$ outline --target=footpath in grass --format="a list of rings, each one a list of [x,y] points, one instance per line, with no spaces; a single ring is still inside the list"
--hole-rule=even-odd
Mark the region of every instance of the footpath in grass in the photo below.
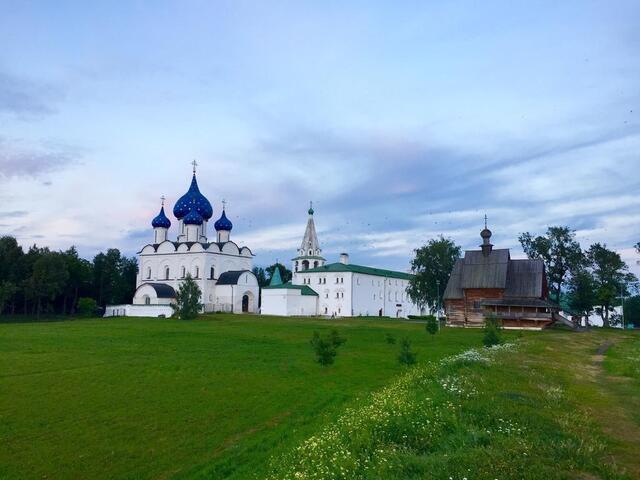
[[[583,333],[549,331],[499,348],[471,350],[425,366],[414,367],[387,387],[373,394],[362,404],[346,411],[340,417],[284,455],[273,459],[270,479],[414,479],[431,478],[454,479],[638,479],[640,460],[630,453],[638,444],[637,400],[626,404],[628,394],[638,400],[638,355],[640,348],[637,335],[607,331]],[[604,375],[597,351],[604,345],[615,345],[609,351],[616,352],[607,363],[610,371],[627,377]]]
[[[428,363],[481,343],[479,331],[448,330],[431,339],[425,332],[424,325],[377,319],[344,319],[328,320],[229,315],[212,315],[190,322],[168,319],[122,319],[0,324],[0,479],[216,478],[243,479],[267,474],[268,458],[291,448],[336,416],[350,403],[389,383],[403,369],[396,360],[398,344],[389,344],[387,339],[409,337],[421,363]],[[336,363],[326,369],[316,364],[310,342],[314,330],[324,334],[336,328],[347,341],[340,349]]]

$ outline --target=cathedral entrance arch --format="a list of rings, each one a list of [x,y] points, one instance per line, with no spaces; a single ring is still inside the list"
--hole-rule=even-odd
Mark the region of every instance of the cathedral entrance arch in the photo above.
[[[242,304],[241,308],[243,313],[253,313],[256,311],[254,301],[255,303],[255,295],[250,291],[248,291],[243,294],[242,299]]]
[[[248,295],[244,294],[242,298],[242,311],[243,313],[247,313],[248,312],[249,304],[249,299]]]

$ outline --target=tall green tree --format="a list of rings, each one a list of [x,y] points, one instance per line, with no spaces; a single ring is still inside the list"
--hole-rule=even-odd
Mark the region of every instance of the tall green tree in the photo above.
[[[14,237],[6,236],[0,237],[0,315],[5,306],[10,305],[9,311],[13,313],[15,311],[16,295],[19,291],[19,287],[23,279],[21,269],[24,253],[22,248]]]
[[[69,275],[69,279],[63,292],[62,305],[62,314],[75,313],[78,300],[81,295],[86,295],[91,292],[92,272],[93,265],[88,261],[79,257],[77,250],[74,245],[67,250],[63,254]]]
[[[616,252],[607,248],[605,244],[596,243],[591,246],[587,252],[587,257],[593,276],[595,284],[595,304],[603,322],[604,327],[610,327],[610,313],[617,302],[616,300],[621,297],[629,294],[629,283],[638,280],[633,274],[628,272],[628,267],[619,254]]]
[[[47,252],[46,252],[34,262],[32,275],[28,282],[29,290],[32,298],[36,299],[36,312],[38,316],[40,315],[43,301],[48,302],[53,301],[57,295],[61,294],[64,290],[69,277],[67,266],[63,255],[58,252]]]
[[[187,320],[195,318],[202,309],[201,297],[202,295],[201,291],[197,283],[192,277],[189,272],[181,283],[176,294],[176,302],[172,306],[176,314],[180,319]]]
[[[568,301],[569,307],[573,313],[579,314],[585,318],[588,326],[588,317],[593,310],[596,302],[596,287],[595,280],[590,270],[585,267],[573,273],[568,285]]]
[[[461,250],[452,240],[441,235],[439,238],[429,240],[426,245],[414,250],[415,256],[411,263],[411,270],[414,275],[410,280],[407,292],[413,302],[422,308],[428,306],[432,311],[442,304],[442,299],[448,280],[456,261],[460,258]]]
[[[528,232],[523,233],[519,236],[519,240],[526,255],[532,259],[542,259],[545,265],[549,285],[552,292],[552,298],[559,304],[562,289],[571,271],[577,270],[584,261],[583,254],[579,244],[575,238],[575,231],[566,226],[553,226],[548,228],[546,234],[542,236],[534,236]]]
[[[636,328],[640,326],[640,295],[637,295],[624,300],[624,317],[626,325],[633,324]]]
[[[269,283],[266,272],[264,268],[259,266],[255,266],[252,270],[258,281],[259,286],[262,287],[267,286]]]
[[[275,268],[279,268],[281,277],[283,283],[289,282],[292,278],[292,271],[286,268],[286,266],[281,263],[277,262],[267,267],[265,270],[268,275],[267,284],[269,283],[272,276],[275,270]]]

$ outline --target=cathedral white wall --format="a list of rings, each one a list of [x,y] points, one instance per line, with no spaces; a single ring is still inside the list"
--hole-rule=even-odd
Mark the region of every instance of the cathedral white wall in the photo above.
[[[170,306],[162,305],[110,305],[105,308],[104,317],[116,317],[120,316],[135,317],[158,317],[163,316],[167,318],[171,317],[174,313],[172,308]]]

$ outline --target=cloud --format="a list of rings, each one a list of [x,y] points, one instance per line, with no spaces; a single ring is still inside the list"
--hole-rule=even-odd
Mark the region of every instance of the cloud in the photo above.
[[[80,149],[60,144],[49,142],[41,142],[35,145],[25,145],[25,142],[0,137],[0,178],[25,177],[35,177],[58,170],[79,161],[81,154]],[[47,180],[43,183],[47,186]]]
[[[0,218],[17,218],[26,216],[29,212],[21,210],[15,210],[17,211],[12,211],[0,212]]]
[[[8,74],[0,71],[0,113],[10,114],[24,119],[40,117],[53,114],[57,111],[54,106],[63,96],[61,90],[51,85],[35,82]]]

